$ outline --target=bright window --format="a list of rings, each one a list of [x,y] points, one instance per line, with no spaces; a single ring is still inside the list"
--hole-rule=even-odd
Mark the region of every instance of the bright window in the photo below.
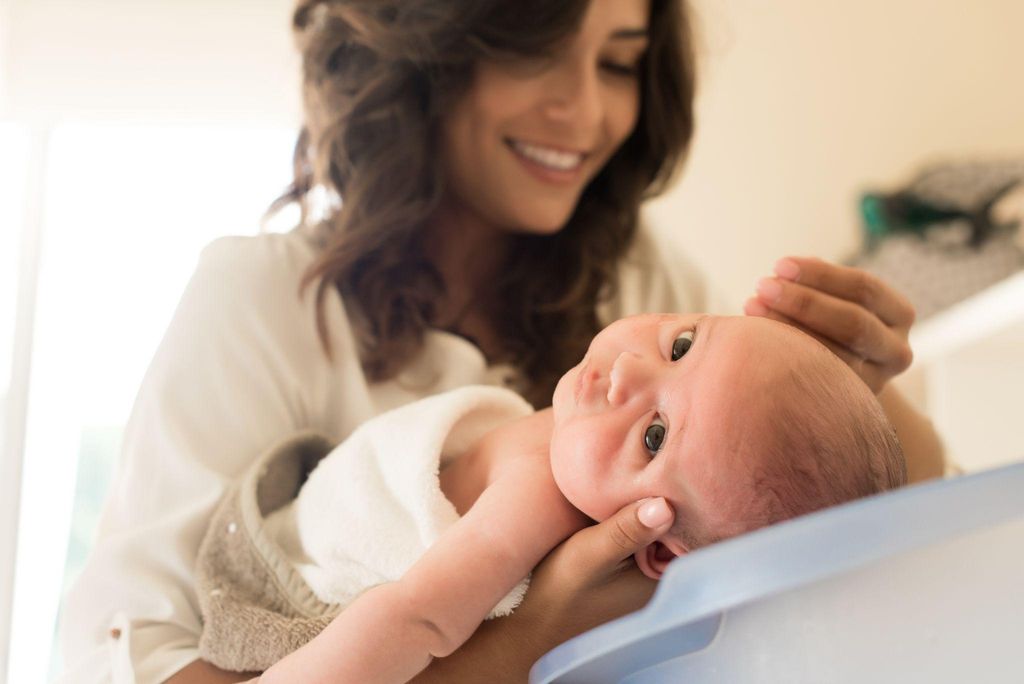
[[[52,135],[47,164],[42,245],[29,398],[8,682],[37,682],[54,677],[61,662],[54,638],[60,597],[79,572],[93,540],[102,505],[116,465],[121,431],[143,374],[204,245],[220,235],[257,233],[264,210],[289,182],[295,132],[290,129],[76,124],[59,127]],[[287,225],[290,216],[284,214],[274,224]]]
[[[0,124],[0,409],[5,408],[10,384],[11,359],[16,311],[16,299],[24,204],[23,200],[26,188],[25,170],[28,148],[28,138],[26,132],[10,124]],[[4,434],[2,417],[5,413],[0,410],[0,444]]]
[[[27,323],[23,310],[21,331],[16,324],[18,318],[19,278],[21,274],[26,202],[25,197],[29,182],[28,161],[30,144],[28,132],[12,124],[0,122],[0,639],[8,640],[15,551],[16,544],[18,500],[21,483],[21,460],[15,457],[20,451],[25,400],[23,366],[14,373],[15,348],[24,354],[26,343],[16,344],[16,335],[24,336]],[[28,292],[23,292],[23,301],[28,299]]]

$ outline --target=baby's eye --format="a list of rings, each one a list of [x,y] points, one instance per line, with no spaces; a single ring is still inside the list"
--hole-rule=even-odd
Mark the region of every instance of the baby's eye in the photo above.
[[[694,331],[688,331],[683,333],[673,341],[671,356],[671,360],[675,361],[681,358],[691,347],[694,339]]]
[[[665,426],[660,419],[655,418],[650,426],[646,430],[644,436],[644,442],[645,446],[652,455],[656,454],[660,449],[663,443],[666,431]]]

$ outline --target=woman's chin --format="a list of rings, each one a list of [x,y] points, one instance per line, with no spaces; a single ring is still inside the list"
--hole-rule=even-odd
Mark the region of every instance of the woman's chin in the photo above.
[[[526,203],[520,207],[514,220],[515,232],[526,234],[544,236],[557,234],[566,226],[572,215],[575,204],[547,203],[539,201],[531,207]]]

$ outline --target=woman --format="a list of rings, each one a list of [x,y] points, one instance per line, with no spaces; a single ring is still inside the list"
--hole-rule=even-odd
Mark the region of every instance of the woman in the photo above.
[[[547,405],[557,378],[578,360],[603,321],[638,312],[705,309],[696,275],[637,229],[639,203],[667,186],[686,151],[692,131],[693,62],[685,11],[678,0],[473,0],[301,0],[294,16],[303,57],[307,125],[297,145],[295,182],[287,198],[304,206],[304,226],[290,234],[222,239],[207,248],[143,384],[123,440],[125,452],[93,556],[67,601],[64,627],[69,682],[236,682],[252,675],[222,672],[197,659],[199,620],[192,572],[200,538],[225,487],[268,446],[300,429],[313,429],[339,441],[366,418],[417,398],[469,383],[509,384],[538,406]],[[527,600],[511,617],[486,623],[458,653],[433,663],[416,681],[522,681],[535,658],[570,636],[641,606],[654,590],[627,559],[670,526],[673,513],[661,499],[629,505],[608,521],[572,536],[537,568]],[[934,434],[886,385],[909,361],[907,333],[913,314],[900,296],[862,273],[811,260],[782,261],[747,312],[789,321],[819,336],[854,367],[883,400],[910,456],[912,476],[936,472]],[[321,185],[342,199],[321,223],[311,220],[313,190]]]

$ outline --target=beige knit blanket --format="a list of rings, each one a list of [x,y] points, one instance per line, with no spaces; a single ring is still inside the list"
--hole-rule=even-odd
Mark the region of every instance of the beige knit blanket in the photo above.
[[[204,624],[199,646],[201,658],[223,669],[234,671],[262,671],[311,640],[339,613],[340,607],[320,602],[278,546],[264,530],[263,519],[270,513],[295,499],[308,474],[333,447],[323,436],[301,432],[267,451],[228,492],[218,507],[199,549],[196,573],[198,597]]]

